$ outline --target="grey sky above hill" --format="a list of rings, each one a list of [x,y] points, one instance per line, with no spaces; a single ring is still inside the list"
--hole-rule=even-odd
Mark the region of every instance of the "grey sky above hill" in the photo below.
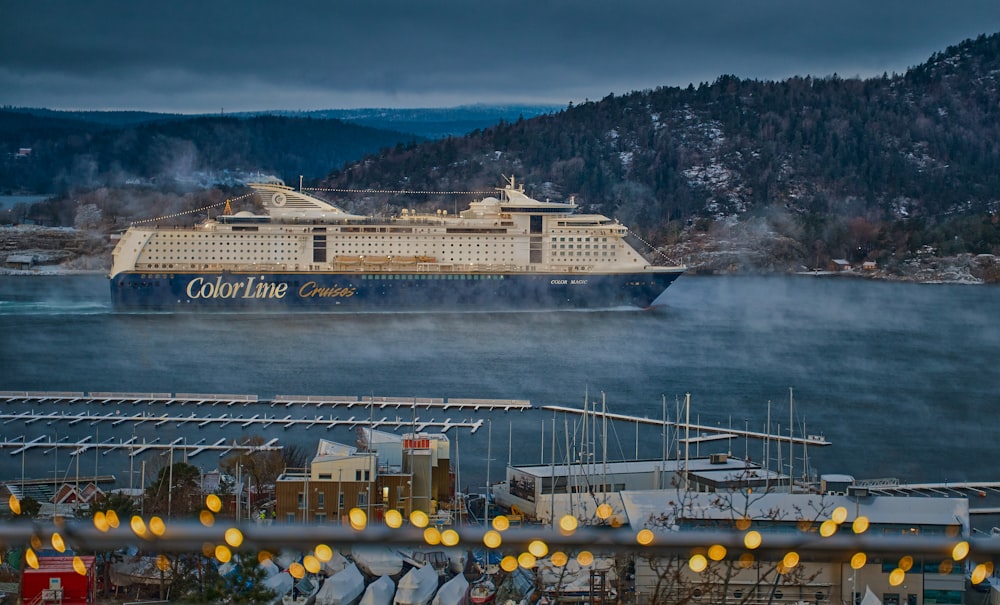
[[[797,75],[856,77],[900,73],[961,40],[1000,31],[1000,1],[962,0],[952,3],[905,0],[841,0],[833,3],[808,0],[493,0],[305,0],[289,2],[217,0],[154,2],[111,0],[0,0],[0,105],[99,110],[128,109],[190,113],[229,111],[371,107],[443,107],[465,104],[526,102],[564,105],[637,90],[711,82],[724,73],[746,78],[778,80]]]

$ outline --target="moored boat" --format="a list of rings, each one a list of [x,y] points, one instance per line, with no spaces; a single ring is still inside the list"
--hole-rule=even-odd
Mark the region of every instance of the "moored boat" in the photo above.
[[[325,580],[317,592],[315,600],[316,605],[356,605],[365,592],[365,582],[364,577],[355,564],[351,563],[342,570]]]
[[[414,567],[402,577],[398,583],[393,601],[394,605],[429,605],[438,588],[438,573],[430,564],[422,567]]]
[[[391,605],[395,594],[396,588],[395,584],[392,579],[388,576],[383,575],[369,585],[366,589],[358,605]]]
[[[496,596],[496,586],[492,579],[487,575],[470,585],[469,596],[470,602],[474,605],[486,605],[493,602]]]
[[[469,581],[461,574],[457,574],[441,586],[433,598],[432,605],[468,605],[469,599]]]

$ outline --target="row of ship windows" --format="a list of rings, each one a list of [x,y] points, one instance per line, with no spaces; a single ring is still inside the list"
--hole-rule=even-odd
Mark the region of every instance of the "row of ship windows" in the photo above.
[[[273,242],[277,240],[282,243],[290,239],[289,234],[267,234],[257,235],[235,234],[220,234],[216,233],[204,234],[175,234],[167,233],[160,235],[160,238],[182,240],[177,243],[186,243],[193,239],[202,241],[213,242],[221,241],[227,245],[233,242],[226,240],[237,240],[244,243],[248,241],[255,245],[259,242]],[[608,237],[559,237],[551,236],[551,242],[608,242]],[[338,240],[365,241],[375,241],[370,236],[360,235],[344,235],[333,238]],[[389,236],[376,238],[380,241],[413,241],[413,236]],[[449,236],[453,239],[464,241],[483,241],[481,236],[471,236],[463,237]],[[495,241],[499,238],[489,236],[488,240]],[[327,237],[322,234],[314,237]],[[437,236],[430,239],[437,240]],[[511,236],[504,239],[513,239]],[[428,238],[420,238],[426,241]]]
[[[485,280],[504,279],[504,275],[482,274],[366,274],[362,275],[362,280]]]

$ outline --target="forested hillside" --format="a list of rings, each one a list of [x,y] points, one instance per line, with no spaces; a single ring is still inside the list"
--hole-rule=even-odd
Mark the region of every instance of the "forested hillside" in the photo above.
[[[242,118],[217,116],[181,117],[171,115],[137,114],[132,123],[124,115],[121,120],[99,119],[89,113],[41,115],[9,110],[0,112],[0,191],[54,193],[101,187],[148,185],[170,188],[182,184],[206,187],[226,181],[224,173],[261,171],[297,183],[300,174],[310,180],[383,147],[390,147],[402,141],[420,140],[414,135],[376,129],[329,119],[293,118],[265,115]],[[31,150],[27,155],[17,153],[22,149]]]
[[[554,115],[507,123],[459,138],[396,149],[331,174],[324,185],[334,187],[432,190],[476,189],[499,184],[499,174],[514,174],[539,196],[557,199],[574,195],[583,206],[622,219],[659,245],[676,244],[683,230],[732,234],[737,224],[754,226],[751,231],[782,242],[782,249],[770,251],[812,265],[833,257],[885,259],[930,245],[943,253],[1000,253],[997,213],[1000,196],[1000,35],[990,35],[951,47],[906,72],[867,80],[801,77],[779,82],[747,80],[726,76],[699,86],[642,91],[581,104]]]

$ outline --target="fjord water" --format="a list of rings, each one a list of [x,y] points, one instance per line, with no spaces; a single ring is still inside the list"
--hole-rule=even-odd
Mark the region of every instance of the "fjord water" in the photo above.
[[[504,464],[550,463],[553,424],[557,434],[557,458],[565,457],[565,428],[576,420],[539,409],[543,405],[582,407],[585,398],[604,402],[611,413],[674,419],[678,402],[691,393],[691,421],[707,425],[764,431],[770,408],[771,430],[788,434],[790,388],[793,395],[795,432],[824,435],[833,446],[808,448],[809,463],[821,473],[848,473],[860,478],[894,477],[904,481],[1000,480],[995,464],[1000,392],[997,386],[1000,339],[998,290],[988,286],[903,284],[820,277],[682,277],[665,292],[656,311],[609,309],[593,311],[339,314],[117,313],[110,306],[106,278],[99,276],[0,276],[0,390],[223,393],[258,395],[315,395],[527,399],[535,409],[527,412],[416,411],[418,418],[485,419],[479,432],[454,431],[462,488],[502,479]],[[166,442],[183,436],[189,443],[258,434],[313,451],[320,437],[353,444],[355,435],[345,428],[210,428],[105,424],[5,421],[0,440],[29,440],[45,434],[67,439],[129,437]],[[664,443],[658,428],[615,422],[608,428],[609,458],[660,458]],[[28,477],[72,476],[78,471],[67,451],[11,456],[8,448],[0,452],[0,477],[16,478],[23,462]],[[271,415],[412,418],[411,410],[341,410],[275,409],[263,404],[238,413]],[[83,474],[114,474],[127,484],[128,455],[89,452],[79,464]],[[733,440],[701,445],[701,452],[728,451],[761,461],[763,444]],[[234,410],[170,407],[149,412],[177,414],[220,414]],[[218,466],[217,454],[205,451],[189,461],[207,470]],[[30,411],[24,404],[3,404],[2,414]],[[794,450],[796,475],[801,473],[803,452]],[[36,407],[38,412],[61,409],[51,405]]]

